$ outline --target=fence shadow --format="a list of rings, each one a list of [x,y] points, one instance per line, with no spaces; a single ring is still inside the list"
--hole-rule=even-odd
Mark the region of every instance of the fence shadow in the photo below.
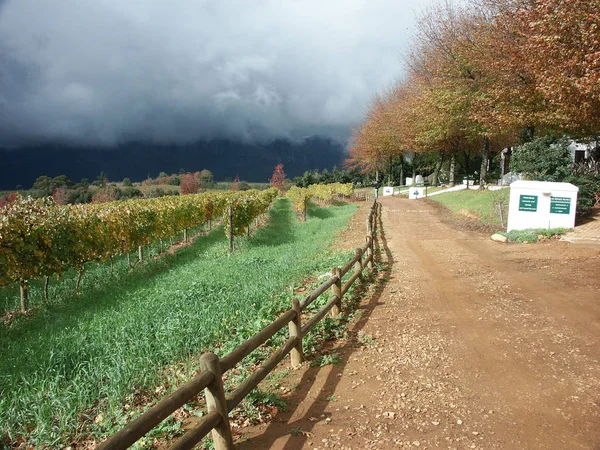
[[[310,202],[308,207],[307,212],[308,217],[311,217],[321,219],[325,219],[330,218],[334,215],[329,209],[320,207],[312,202]]]
[[[332,366],[318,367],[311,367],[306,370],[297,384],[297,388],[291,396],[286,398],[289,406],[286,411],[279,411],[261,434],[238,443],[236,447],[242,450],[248,450],[260,448],[271,448],[277,440],[288,438],[283,445],[278,447],[288,450],[293,450],[304,447],[311,438],[310,433],[318,423],[322,423],[323,417],[331,402],[329,399],[333,394],[343,375],[348,362],[357,348],[364,345],[359,338],[359,333],[365,326],[376,307],[383,304],[380,300],[387,284],[391,277],[391,272],[394,262],[393,255],[388,246],[380,214],[378,214],[377,235],[374,240],[375,250],[375,261],[380,270],[371,276],[376,288],[366,303],[361,303],[355,310],[362,311],[360,318],[349,327],[349,337],[343,345],[335,348],[335,352],[341,357],[341,363]],[[311,392],[319,374],[328,371],[319,393]],[[293,416],[299,416],[299,405],[310,400],[308,395],[315,396],[308,408],[304,410],[298,418],[292,420]],[[364,294],[365,289],[363,284],[354,295]],[[344,306],[344,310],[354,301],[350,299]],[[333,344],[325,345],[324,351],[333,346]],[[319,421],[311,421],[310,418],[317,418]]]

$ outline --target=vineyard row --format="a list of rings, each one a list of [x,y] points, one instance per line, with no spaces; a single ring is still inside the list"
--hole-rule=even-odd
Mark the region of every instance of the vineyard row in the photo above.
[[[208,193],[140,200],[135,200],[83,205],[56,205],[51,198],[34,199],[30,198],[20,198],[0,210],[0,286],[33,279],[44,276],[59,275],[71,268],[81,271],[86,262],[105,261],[117,255],[130,253],[141,247],[166,239],[218,217],[224,218],[226,232],[232,231],[235,236],[242,235],[253,220],[267,211],[279,192],[273,188],[263,191],[253,190],[242,192]]]
[[[353,192],[353,185],[350,183],[334,183],[330,184],[319,184],[311,185],[305,188],[295,186],[289,189],[286,196],[291,199],[295,209],[302,219],[306,221],[306,216],[309,200],[312,198],[317,198],[326,202],[331,202],[334,196],[339,195],[350,196]]]

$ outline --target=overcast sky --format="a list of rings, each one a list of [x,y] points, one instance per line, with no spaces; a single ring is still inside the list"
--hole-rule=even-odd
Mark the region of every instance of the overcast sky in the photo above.
[[[160,142],[187,142],[218,137],[263,141],[279,138],[295,139],[317,134],[345,140],[352,126],[361,121],[370,98],[402,74],[401,55],[406,52],[407,41],[415,26],[415,16],[433,0],[72,0],[0,0],[0,145],[13,146],[51,141],[96,145],[108,145],[138,139]]]

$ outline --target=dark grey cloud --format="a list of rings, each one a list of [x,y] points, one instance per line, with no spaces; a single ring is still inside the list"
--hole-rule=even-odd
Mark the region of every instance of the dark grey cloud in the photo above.
[[[400,56],[403,52],[418,11],[433,0],[180,0],[170,1],[136,0],[10,0],[0,5],[0,145],[18,145],[53,140],[108,146],[121,141],[142,139],[160,142],[188,142],[202,138],[225,137],[244,140],[294,139],[320,133],[343,140],[351,127],[360,120],[371,96],[387,86],[401,74]]]

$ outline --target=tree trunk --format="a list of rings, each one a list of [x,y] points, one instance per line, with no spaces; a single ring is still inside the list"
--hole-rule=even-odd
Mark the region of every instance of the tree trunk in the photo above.
[[[470,162],[471,164],[470,152],[465,150],[463,154],[464,158],[465,169],[465,175],[468,175],[470,171]]]
[[[79,271],[78,270],[78,275],[76,284],[76,288],[75,290],[77,294],[80,294],[80,286],[84,270],[84,266],[83,265]]]
[[[486,181],[487,173],[487,168],[489,163],[490,149],[490,142],[488,137],[484,138],[482,153],[482,159],[480,171],[480,184],[479,189],[484,189]]]
[[[454,151],[453,151],[450,156],[449,177],[449,186],[451,187],[455,186],[455,180],[456,160],[456,156]]]
[[[523,142],[526,143],[532,141],[534,138],[535,131],[535,127],[531,125],[526,125],[523,131]]]
[[[20,283],[20,309],[22,313],[26,312],[28,308],[28,285],[27,280],[21,280]]]
[[[430,183],[434,186],[437,186],[439,182],[439,173],[441,169],[443,162],[443,154],[444,153],[440,152],[439,157],[436,163],[432,178],[432,183]]]
[[[44,279],[44,301],[48,303],[49,297],[48,291],[49,287],[49,276],[45,276]]]
[[[403,186],[404,184],[404,158],[402,157],[401,156],[400,174],[400,186]]]

